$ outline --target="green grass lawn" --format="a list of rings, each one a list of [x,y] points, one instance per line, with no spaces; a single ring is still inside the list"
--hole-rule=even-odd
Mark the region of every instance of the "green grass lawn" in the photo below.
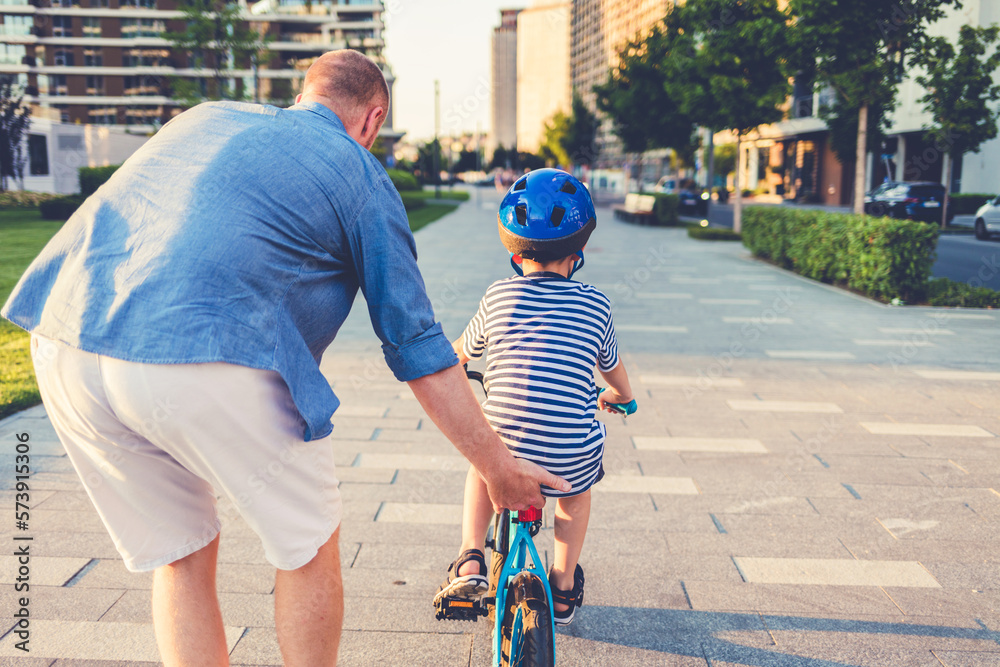
[[[0,210],[0,303],[5,302],[20,276],[32,260],[63,223],[42,220],[36,208]],[[29,354],[29,335],[22,330],[0,317],[0,418],[38,403],[40,399]]]
[[[36,209],[9,209],[0,211],[0,304],[4,303],[25,269],[63,223],[42,220]],[[27,333],[0,317],[0,419],[13,413],[41,402],[29,354],[29,337]],[[409,213],[410,228],[415,231],[455,210],[456,206],[435,204],[425,206]]]

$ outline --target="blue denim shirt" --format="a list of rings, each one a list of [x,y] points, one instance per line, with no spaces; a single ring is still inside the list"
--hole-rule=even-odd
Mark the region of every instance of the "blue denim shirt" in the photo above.
[[[319,360],[346,318],[360,287],[389,368],[403,382],[455,365],[458,361],[432,310],[416,261],[415,245],[401,199],[377,160],[347,134],[337,115],[319,103],[303,103],[288,109],[217,101],[200,105],[172,119],[121,167],[64,225],[25,272],[1,314],[24,329],[87,351],[130,361],[164,364],[224,362],[280,372],[304,421],[305,440],[327,436],[339,401],[319,369]]]

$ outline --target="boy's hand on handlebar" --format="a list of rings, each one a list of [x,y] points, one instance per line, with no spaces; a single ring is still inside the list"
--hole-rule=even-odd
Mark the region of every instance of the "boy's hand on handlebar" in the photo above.
[[[598,394],[598,409],[606,411],[615,414],[622,414],[622,410],[611,406],[610,404],[628,405],[633,399],[631,396],[627,397],[622,396],[610,389],[605,389]]]
[[[546,499],[541,495],[540,485],[545,485],[563,492],[571,491],[572,485],[561,478],[545,470],[533,462],[522,459],[514,459],[515,467],[512,474],[502,475],[492,480],[485,480],[495,512],[505,508],[513,510],[525,510],[532,506],[542,508]]]

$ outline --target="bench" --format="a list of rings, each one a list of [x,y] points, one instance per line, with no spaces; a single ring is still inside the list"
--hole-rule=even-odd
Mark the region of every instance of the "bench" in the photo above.
[[[656,224],[656,219],[653,210],[656,201],[655,196],[636,193],[628,193],[625,198],[624,207],[615,207],[614,212],[615,218],[628,222],[647,225]]]

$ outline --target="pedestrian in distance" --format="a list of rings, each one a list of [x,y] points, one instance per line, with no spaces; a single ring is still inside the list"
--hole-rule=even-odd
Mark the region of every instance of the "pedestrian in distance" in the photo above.
[[[501,202],[498,218],[499,234],[518,276],[492,283],[462,337],[452,344],[462,364],[488,353],[484,385],[488,392],[483,413],[515,456],[535,462],[571,483],[572,489],[542,487],[543,495],[556,498],[554,563],[549,573],[556,625],[569,625],[583,599],[584,573],[579,563],[590,514],[592,486],[602,478],[605,425],[594,418],[598,409],[617,412],[611,404],[626,404],[630,413],[635,407],[629,380],[618,354],[610,300],[596,288],[571,279],[584,262],[584,248],[597,222],[593,202],[583,183],[559,169],[537,169],[517,179]],[[483,543],[493,511],[484,479],[471,468],[466,479],[460,556],[448,567],[448,578],[435,597],[478,597],[489,589]],[[611,389],[599,393],[594,381],[595,365]]]
[[[268,560],[276,567],[275,623],[285,666],[334,666],[341,634],[343,599],[338,542],[342,505],[332,457],[331,418],[339,404],[318,363],[346,318],[360,288],[391,371],[408,384],[430,417],[481,474],[496,507],[523,508],[543,501],[539,486],[569,489],[565,481],[510,454],[487,423],[427,298],[404,208],[384,169],[370,152],[389,107],[389,90],[377,64],[353,50],[325,53],[309,68],[295,105],[287,109],[230,102],[203,103],[173,118],[80,207],[28,268],[3,309],[3,316],[32,333],[31,349],[42,398],[57,433],[129,571],[153,571],[152,612],[158,646],[165,665],[227,665],[228,656],[215,580],[220,530],[215,494],[226,494],[261,540]]]

